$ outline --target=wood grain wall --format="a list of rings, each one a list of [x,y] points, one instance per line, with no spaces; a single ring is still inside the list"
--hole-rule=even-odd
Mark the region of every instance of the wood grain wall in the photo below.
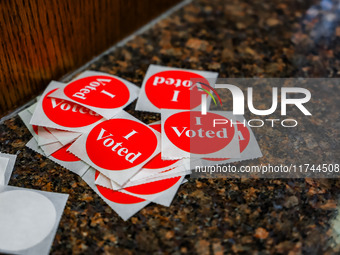
[[[108,48],[115,43],[174,5],[181,0],[60,0],[56,1],[50,0],[0,0],[0,117],[26,102],[43,90],[51,79],[57,79],[85,63]]]

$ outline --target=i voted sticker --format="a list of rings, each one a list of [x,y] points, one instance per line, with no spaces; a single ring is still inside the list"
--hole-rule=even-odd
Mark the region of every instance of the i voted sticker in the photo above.
[[[240,152],[237,134],[237,126],[231,124],[232,120],[232,116],[228,113],[209,112],[204,115],[199,111],[180,111],[162,110],[162,123],[164,134],[162,137],[162,158],[168,158],[172,159],[181,158],[209,158],[240,157]],[[225,123],[229,123],[229,125],[214,125],[216,119],[221,120]]]
[[[190,70],[175,68],[152,65],[150,65],[143,81],[143,85],[137,102],[136,109],[137,110],[153,112],[160,112],[160,109],[167,109],[186,110],[195,109],[200,106],[202,96],[205,92],[199,89],[200,87],[194,84],[193,80],[198,80],[202,83],[213,86],[218,74],[213,72]]]
[[[137,180],[139,181],[146,178],[150,178],[151,176],[155,177],[156,175],[160,174],[165,171],[167,171],[173,169],[179,169],[177,168],[181,167],[181,169],[186,169],[186,167],[191,167],[183,160],[163,160],[161,157],[161,153],[159,153],[147,163],[146,163],[140,171],[130,179],[128,183],[123,186],[125,187],[133,182]],[[161,125],[160,121],[156,122],[148,125],[150,127],[157,131],[161,133]]]
[[[99,114],[85,107],[74,102],[66,101],[68,100],[50,97],[50,95],[59,90],[65,86],[63,83],[52,81],[46,89],[41,97],[37,103],[36,107],[31,120],[30,121],[30,125],[44,127],[52,128],[69,131],[80,132],[86,132],[97,123],[104,120]]]
[[[139,88],[133,84],[119,77],[99,72],[90,71],[86,71],[73,80],[64,87],[50,94],[49,97],[66,100],[83,106],[91,110],[108,119],[112,118],[116,114],[123,108],[136,99],[139,93]]]
[[[143,166],[160,152],[160,133],[152,129],[125,111],[122,111],[113,118],[100,123],[93,128],[88,134],[84,134],[73,143],[68,150],[103,174],[120,185],[124,184],[125,182],[140,170]]]
[[[201,95],[206,92],[199,90],[197,86],[193,88],[193,82],[189,79],[201,79],[206,85],[209,82],[202,76],[192,72],[184,71],[170,70],[172,71],[165,71],[157,73],[152,76],[146,81],[145,88],[145,93],[150,102],[155,106],[160,109],[164,108],[167,109],[192,109],[200,105],[201,101]]]
[[[55,123],[62,126],[74,128],[79,127],[87,126],[94,123],[98,121],[102,118],[100,115],[85,107],[71,102],[55,98],[49,97],[49,96],[58,89],[54,89],[48,93],[44,96],[42,102],[42,106],[43,110],[47,117]]]
[[[142,163],[153,154],[157,147],[158,141],[153,131],[144,124],[128,119],[111,119],[101,123],[92,129],[88,135],[86,143],[86,150],[91,161],[99,167],[109,170],[122,170],[131,168]]]
[[[101,108],[118,108],[123,106],[129,101],[130,93],[126,85],[121,81],[113,77],[107,76],[92,76],[79,79],[74,81],[70,83],[64,88],[64,92],[66,96],[75,101],[86,105]]]
[[[182,176],[185,171],[190,168],[190,161],[186,159],[176,160],[163,160],[161,157],[161,153],[158,154],[146,164],[144,165],[142,169],[127,182],[123,187],[137,186],[135,185],[146,183],[151,181],[147,181],[167,174],[177,174],[177,176]],[[152,128],[161,133],[161,126],[160,121],[148,125]],[[167,178],[162,178],[165,179]]]
[[[206,115],[202,115],[201,112],[196,112],[186,111],[174,114],[167,119],[164,124],[164,132],[172,143],[173,143],[179,148],[187,152],[199,154],[208,154],[216,152],[222,149],[228,145],[234,137],[235,133],[235,127],[229,125],[221,128],[220,126],[214,126],[213,123],[214,119],[227,119],[220,115],[208,112]]]

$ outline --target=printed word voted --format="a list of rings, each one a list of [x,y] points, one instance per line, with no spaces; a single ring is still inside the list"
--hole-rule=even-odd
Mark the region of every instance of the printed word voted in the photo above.
[[[93,116],[99,116],[99,114],[98,114],[93,111],[79,105],[71,103],[68,103],[63,100],[58,100],[54,98],[51,98],[51,102],[53,110],[54,109],[59,108],[64,111],[67,111],[78,112],[82,114],[89,114]]]
[[[212,130],[209,130],[205,131],[205,130],[201,128],[195,131],[195,130],[188,129],[188,127],[183,127],[181,131],[180,131],[178,127],[172,127],[178,137],[181,137],[183,134],[188,137],[191,138],[198,136],[198,137],[203,138],[207,137],[208,138],[216,138],[214,137],[221,138],[228,138],[227,131],[227,129],[226,128],[222,128],[222,130],[216,132]]]
[[[167,109],[191,109],[197,107],[200,103],[200,99],[203,92],[193,85],[197,82],[197,78],[201,82],[208,84],[208,82],[205,78],[198,74],[193,72],[189,72],[180,70],[170,70],[166,71],[158,72],[152,76],[146,81],[145,88],[145,93],[148,99],[152,104],[160,109],[164,108]],[[162,94],[162,97],[158,96]]]
[[[212,125],[212,120],[218,117],[226,119],[225,117],[214,113],[208,112],[207,115],[201,115],[201,113],[197,111],[185,111],[173,114],[166,118],[164,125],[164,133],[171,143],[178,148],[184,151],[197,154],[208,154],[217,152],[228,146],[228,145],[233,139],[237,130],[234,126],[230,127],[230,126],[217,127]]]
[[[85,100],[86,98],[86,94],[88,94],[92,92],[92,91],[96,91],[99,86],[105,86],[106,84],[111,82],[111,79],[97,78],[96,81],[93,81],[86,85],[77,92],[76,92],[71,96],[81,99]],[[99,92],[106,95],[111,98],[113,98],[116,96],[112,94],[103,89]]]
[[[178,87],[182,86],[185,88],[190,88],[192,85],[192,81],[188,80],[177,79],[173,78],[169,78],[159,76],[155,76],[153,81],[153,85],[156,86],[160,84],[173,85],[177,88]],[[171,99],[172,102],[178,102],[179,94],[182,91],[178,90],[174,90],[173,93],[173,95]]]
[[[182,85],[184,87],[188,87],[192,86],[192,82],[190,80],[186,80],[170,78],[163,77],[159,76],[155,76],[153,81],[153,85],[156,86],[160,84],[173,85],[176,87],[178,87]]]
[[[128,148],[123,147],[123,142],[115,142],[113,138],[112,139],[113,135],[103,128],[102,127],[97,138],[97,141],[101,141],[104,147],[111,148],[111,149],[114,153],[115,151],[118,156],[123,157],[125,156],[125,160],[131,163],[133,163],[136,159],[142,155],[143,154],[139,152],[135,153],[129,152]],[[127,140],[137,133],[139,133],[134,130],[133,129],[130,133],[125,136],[122,137]]]
[[[182,127],[182,129],[180,132],[179,127],[172,126],[171,128],[173,129],[178,137],[181,137],[183,134],[190,138],[196,137],[196,136],[200,138],[216,138],[214,137],[221,138],[228,138],[227,131],[227,129],[226,128],[222,128],[222,129],[218,131],[210,130],[204,130],[203,128],[199,128],[198,130],[189,129],[188,127]],[[202,126],[202,122],[201,117],[195,117],[195,126],[199,126],[198,127]],[[193,127],[193,125],[190,125],[190,127]]]

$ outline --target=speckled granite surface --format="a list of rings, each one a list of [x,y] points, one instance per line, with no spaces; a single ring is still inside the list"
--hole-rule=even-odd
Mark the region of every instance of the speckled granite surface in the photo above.
[[[17,116],[0,125],[0,151],[18,154],[17,164],[9,185],[70,194],[51,252],[57,254],[223,254],[332,254],[340,252],[339,238],[337,234],[340,182],[335,179],[192,179],[181,187],[170,208],[154,205],[148,206],[125,223],[79,177],[26,148],[25,144],[31,136]],[[154,27],[98,61],[88,68],[117,75],[139,85],[150,63],[186,68],[218,71],[222,77],[340,77],[340,28],[336,22],[338,11],[327,1],[318,2],[296,1],[237,1],[203,0],[193,2],[160,22]],[[328,99],[332,108],[329,118],[336,118],[323,132],[333,150],[339,149],[339,89],[332,87],[319,95]],[[322,145],[313,143],[313,136],[304,141],[297,132],[288,137],[282,137],[284,144],[294,138],[294,149],[307,148],[298,156],[308,161],[320,154],[326,160],[337,159],[336,154],[324,155]],[[275,129],[272,134],[256,132],[264,154],[272,156],[262,160],[274,164],[279,160],[284,161],[291,152],[281,155],[276,152],[283,146],[271,144],[271,137],[280,140],[280,129]],[[147,123],[159,119],[159,115],[133,112],[134,104],[129,107],[128,111]],[[302,127],[304,132],[316,135],[322,131],[321,124],[316,121]]]

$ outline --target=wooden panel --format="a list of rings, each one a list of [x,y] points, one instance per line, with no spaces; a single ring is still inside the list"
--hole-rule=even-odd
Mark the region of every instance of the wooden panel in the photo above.
[[[45,0],[11,0],[9,1],[0,1],[0,109],[0,116],[29,100],[43,90],[51,79],[57,79],[80,66],[99,54],[118,41],[160,14],[180,0],[74,0],[49,1]]]

